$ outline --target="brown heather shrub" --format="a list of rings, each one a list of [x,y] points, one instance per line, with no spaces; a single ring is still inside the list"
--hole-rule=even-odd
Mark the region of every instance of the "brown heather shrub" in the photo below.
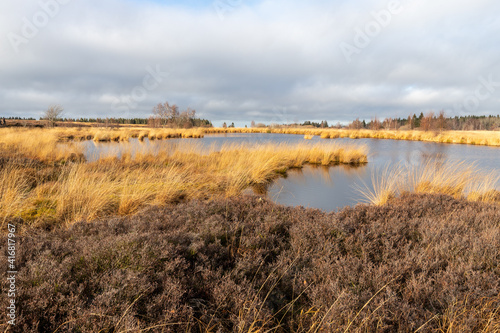
[[[328,214],[318,210],[280,206],[260,198],[247,196],[206,202],[193,201],[163,208],[151,207],[132,217],[111,218],[91,223],[83,222],[49,231],[36,227],[19,231],[17,288],[18,324],[10,330],[16,332],[339,332],[497,332],[500,328],[500,206],[459,200],[443,195],[405,194],[383,206],[359,206]],[[5,308],[7,293],[1,292],[1,306]],[[7,290],[7,279],[1,279],[1,290]],[[6,258],[1,256],[0,267],[7,267]],[[3,254],[7,242],[0,242]],[[4,315],[1,319],[4,329],[6,320]]]

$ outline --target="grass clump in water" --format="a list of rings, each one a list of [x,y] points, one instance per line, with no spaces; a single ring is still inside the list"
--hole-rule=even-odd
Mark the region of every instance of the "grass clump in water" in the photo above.
[[[484,171],[472,164],[451,161],[443,163],[441,162],[431,161],[419,166],[410,166],[398,165],[394,167],[386,167],[382,173],[373,175],[371,185],[364,184],[357,187],[358,192],[364,197],[366,202],[377,205],[382,205],[402,193],[408,192],[415,193],[444,194],[456,198],[466,198],[472,201],[492,202],[496,202],[500,203],[500,191],[497,190],[500,179],[500,174],[495,171]]]

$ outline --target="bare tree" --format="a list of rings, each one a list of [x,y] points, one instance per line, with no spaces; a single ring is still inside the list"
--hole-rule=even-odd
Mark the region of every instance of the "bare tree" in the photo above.
[[[160,103],[153,108],[153,115],[158,121],[154,122],[155,126],[155,128],[158,124],[162,126],[166,124],[169,116],[169,109],[170,107],[167,101],[164,104]]]
[[[155,116],[150,116],[147,122],[147,123],[149,127],[153,127],[155,128],[160,127],[160,123],[161,119],[159,117]]]
[[[408,117],[407,122],[407,126],[408,124],[409,129],[413,130],[415,127],[415,120],[413,115],[412,117],[411,113]]]
[[[371,120],[370,125],[370,129],[375,130],[379,130],[382,126],[380,122],[376,116]]]
[[[62,106],[60,105],[51,105],[44,113],[43,119],[48,120],[49,122],[49,126],[54,126],[58,118],[59,119],[62,115],[64,110]]]
[[[178,126],[186,128],[190,128],[194,125],[193,121],[195,117],[196,112],[194,109],[188,108],[186,108],[188,109],[179,113],[178,113],[176,121]]]
[[[358,119],[360,118],[355,118],[357,119],[353,121],[349,126],[350,129],[360,129],[364,126],[362,126],[362,122]]]
[[[421,123],[421,129],[425,131],[428,131],[432,129],[433,127],[434,112],[430,111],[426,116],[422,118]]]
[[[389,118],[385,118],[381,125],[384,129],[389,130],[390,130],[393,128],[395,130],[397,130],[397,120],[396,118],[388,117]]]
[[[446,130],[447,128],[446,119],[444,110],[441,110],[437,119],[437,127],[438,127],[440,131]]]
[[[166,103],[168,112],[168,116],[169,122],[176,125],[177,127],[179,124],[180,115],[179,111],[179,107],[175,104],[168,106],[168,103]]]
[[[160,103],[153,108],[153,116],[159,119],[162,126],[168,125],[171,126],[180,126],[186,118],[194,117],[196,112],[197,111],[189,109],[184,111],[182,117],[176,104],[171,105],[167,102],[163,103]]]
[[[196,115],[196,110],[192,109],[188,107],[186,111],[188,115],[188,116],[190,119],[194,119]]]

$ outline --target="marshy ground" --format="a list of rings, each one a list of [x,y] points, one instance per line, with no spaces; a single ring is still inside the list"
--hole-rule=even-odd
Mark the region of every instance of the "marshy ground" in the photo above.
[[[312,145],[302,144],[295,145],[283,144],[249,144],[227,145],[218,150],[211,149],[203,150],[194,143],[180,144],[158,154],[148,153],[134,155],[125,152],[119,157],[104,157],[92,162],[86,162],[81,148],[70,142],[60,143],[65,136],[59,129],[51,130],[13,130],[0,137],[1,150],[0,155],[0,220],[4,223],[18,217],[27,223],[68,224],[80,219],[94,219],[106,216],[131,214],[148,205],[160,205],[194,199],[205,199],[237,195],[250,186],[264,185],[284,174],[291,168],[299,168],[306,164],[332,165],[339,164],[362,164],[367,162],[366,147],[358,145],[341,145],[330,142]]]
[[[129,154],[86,162],[82,150],[70,140],[109,138],[114,141],[126,140],[129,134],[158,139],[176,135],[170,130],[157,130],[144,133],[133,130],[88,133],[81,129],[79,138],[72,134],[73,129],[4,129],[0,138],[0,218],[3,230],[8,222],[18,227],[18,325],[9,328],[14,332],[389,332],[498,332],[500,328],[500,195],[494,189],[499,175],[479,173],[474,167],[458,164],[436,169],[431,165],[418,170],[395,168],[387,172],[366,195],[372,205],[360,205],[333,213],[311,209],[284,207],[257,196],[241,196],[242,191],[250,186],[266,184],[290,170],[308,164],[330,165],[367,163],[367,147],[338,145],[327,140],[317,144],[288,145],[284,144],[230,145],[216,151],[201,152],[196,145],[186,144],[160,154]],[[1,279],[2,291],[7,289],[7,279]],[[7,267],[7,258],[2,255],[0,265]],[[2,241],[0,248],[5,254],[7,243]],[[6,304],[7,294],[1,293],[2,304]],[[7,328],[4,316],[0,324]]]

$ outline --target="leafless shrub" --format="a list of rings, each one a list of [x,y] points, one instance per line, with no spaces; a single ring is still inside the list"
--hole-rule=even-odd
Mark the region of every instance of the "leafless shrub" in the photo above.
[[[52,105],[44,112],[43,117],[43,119],[47,120],[50,127],[53,127],[56,123],[56,122],[62,115],[64,110],[62,106],[60,105]]]

